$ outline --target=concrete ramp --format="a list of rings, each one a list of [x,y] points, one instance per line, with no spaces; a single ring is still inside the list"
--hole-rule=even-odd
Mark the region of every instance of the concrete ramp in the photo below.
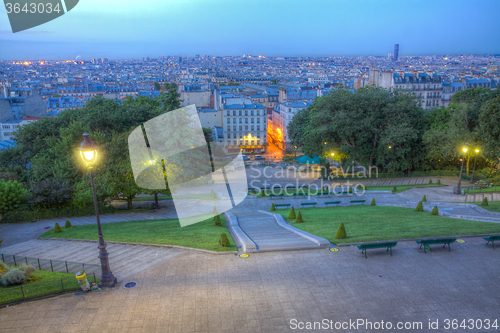
[[[285,221],[279,223],[273,214],[266,212],[260,211],[258,212],[232,213],[230,217],[231,221],[228,225],[231,233],[237,244],[241,245],[240,252],[260,252],[324,248],[329,247],[330,244],[328,240],[315,236],[291,226]],[[238,232],[231,230],[239,228]]]

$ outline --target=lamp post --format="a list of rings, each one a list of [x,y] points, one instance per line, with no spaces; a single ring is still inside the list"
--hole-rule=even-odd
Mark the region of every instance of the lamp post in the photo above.
[[[111,271],[108,258],[108,253],[106,250],[107,245],[104,241],[100,221],[97,200],[94,183],[94,179],[92,170],[97,156],[97,147],[89,138],[89,133],[83,133],[84,140],[79,148],[81,156],[84,161],[89,168],[91,179],[92,188],[95,212],[96,216],[98,230],[99,242],[98,249],[99,247],[99,253],[98,257],[101,262],[101,276],[99,284],[99,287],[114,287],[117,282],[116,278]]]
[[[460,194],[461,179],[462,175],[464,162],[465,158],[465,153],[466,153],[468,149],[467,146],[468,145],[466,142],[465,144],[462,150],[463,150],[463,156],[462,160],[461,169],[458,182],[457,189],[457,194]]]
[[[476,165],[477,155],[478,154],[480,150],[476,148],[475,151],[475,155],[474,164],[473,171],[470,182],[472,184],[473,182],[475,170]]]

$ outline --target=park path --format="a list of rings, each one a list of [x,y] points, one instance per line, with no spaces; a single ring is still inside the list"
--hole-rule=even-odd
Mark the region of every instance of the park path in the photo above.
[[[256,252],[291,250],[311,249],[320,248],[321,246],[314,242],[304,237],[304,235],[308,234],[299,230],[295,233],[278,225],[274,216],[258,212],[254,212],[250,214],[246,213],[233,213],[241,229],[256,246]],[[325,243],[329,246],[329,241]],[[240,243],[244,240],[239,240]]]
[[[20,257],[25,257],[50,260],[58,260],[76,263],[91,264],[100,266],[100,261],[98,258],[99,251],[96,242],[34,239],[6,247],[2,246],[0,249],[7,263],[11,264],[9,256],[13,255],[17,257],[17,261],[25,259]],[[109,255],[110,266],[113,273],[119,282],[144,270],[184,252],[182,249],[137,245],[108,243],[107,248]]]

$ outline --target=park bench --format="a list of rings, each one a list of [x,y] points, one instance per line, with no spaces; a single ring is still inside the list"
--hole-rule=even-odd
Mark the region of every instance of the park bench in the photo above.
[[[391,250],[390,251],[391,257],[392,255],[392,247],[396,246],[397,244],[397,242],[385,242],[381,243],[377,243],[363,244],[358,246],[358,249],[362,250],[362,254],[364,250],[365,258],[367,258],[367,253],[366,255],[367,249],[382,248],[387,248],[387,251]]]
[[[295,193],[291,195],[293,196],[291,197],[296,197],[294,198],[299,197],[306,196],[306,194],[304,193]]]
[[[296,189],[296,187],[294,186],[286,186],[285,189]]]
[[[303,207],[305,207],[309,206],[313,207],[318,203],[301,203],[302,208]]]
[[[269,194],[269,198],[283,198],[284,194]]]
[[[353,204],[359,203],[360,204],[364,204],[366,200],[351,200],[350,203]]]
[[[278,209],[281,207],[286,208],[290,207],[290,204],[277,204],[276,203],[275,208]]]
[[[319,192],[315,195],[320,196],[325,196],[330,197],[330,193],[326,191],[322,191],[324,192]]]
[[[444,244],[443,246],[444,248],[447,244],[449,248],[449,251],[451,251],[450,244],[456,241],[456,238],[435,238],[433,239],[424,239],[419,241],[415,241],[419,244],[420,244],[420,249],[423,245],[424,247],[424,253],[426,253],[426,245],[435,244]]]
[[[492,242],[493,248],[494,250],[494,241],[496,240],[500,240],[500,235],[493,235],[495,236],[491,236],[483,238],[483,239],[487,241],[487,245],[490,243],[488,242]]]
[[[332,205],[338,205],[342,202],[338,201],[333,201],[335,202],[325,202],[325,206],[327,206],[331,204]]]

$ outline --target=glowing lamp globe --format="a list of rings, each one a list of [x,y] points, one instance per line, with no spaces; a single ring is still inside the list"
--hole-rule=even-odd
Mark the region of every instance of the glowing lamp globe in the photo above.
[[[468,148],[467,147],[463,147],[463,151],[465,154],[468,150]]]
[[[89,133],[86,132],[83,134],[84,140],[79,148],[81,156],[83,160],[87,165],[91,165],[96,161],[97,155],[97,148],[98,148],[89,138]]]

